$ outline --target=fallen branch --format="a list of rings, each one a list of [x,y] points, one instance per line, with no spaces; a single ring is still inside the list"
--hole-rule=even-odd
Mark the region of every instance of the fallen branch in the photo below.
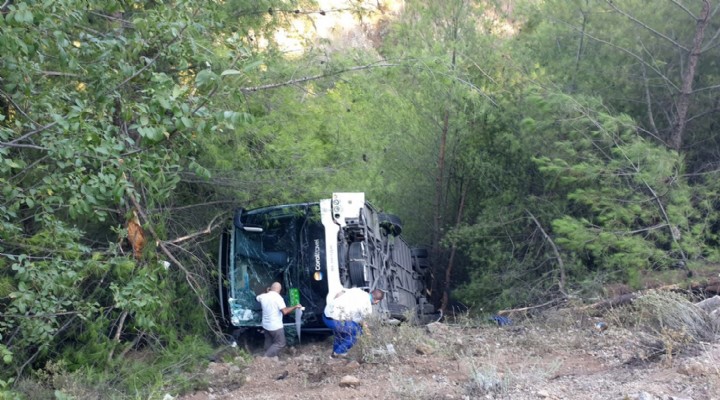
[[[47,348],[43,346],[38,346],[34,353],[16,370],[17,374],[15,379],[20,379],[22,375],[25,368],[36,360],[36,358]],[[72,316],[59,328],[54,332],[54,337],[65,331],[78,316],[77,314]]]
[[[603,310],[614,307],[631,303],[635,299],[639,297],[644,293],[637,292],[633,292],[617,296],[610,299],[606,299],[586,306],[575,308],[576,311],[599,310]]]
[[[579,307],[574,307],[573,311],[600,311],[619,306],[630,304],[634,300],[641,297],[651,291],[665,291],[688,292],[720,295],[720,279],[714,279],[710,281],[702,283],[692,283],[686,289],[676,284],[666,285],[630,293],[627,293],[610,298],[601,300],[594,303]],[[554,299],[541,304],[519,308],[501,310],[496,313],[501,316],[524,312],[553,305],[564,299]]]
[[[123,310],[125,311],[122,311],[121,315],[117,324],[117,328],[114,337],[114,341],[118,343],[120,342],[120,338],[124,324],[125,321],[128,314],[128,310]],[[114,354],[114,349],[115,348],[111,349],[108,355],[108,363],[113,360],[112,359]]]
[[[560,276],[558,282],[558,287],[559,291],[563,294],[563,296],[567,297],[567,294],[565,290],[565,280],[566,280],[564,264],[562,258],[558,249],[554,242],[546,232],[540,223],[534,215],[528,210],[526,210],[527,213],[537,226],[545,238],[551,246],[556,257],[558,265],[559,271]]]
[[[710,281],[702,283],[691,283],[686,289],[676,284],[666,285],[658,287],[620,295],[609,299],[605,299],[582,307],[575,308],[576,311],[603,310],[614,307],[629,304],[634,300],[646,294],[650,291],[665,291],[688,292],[696,293],[701,292],[707,294],[716,294],[720,293],[720,280],[714,279]]]
[[[123,178],[127,181],[128,185],[126,192],[130,201],[137,211],[139,217],[147,227],[162,252],[184,273],[186,281],[191,289],[195,294],[200,304],[212,315],[214,310],[205,302],[202,295],[201,286],[190,271],[177,259],[167,247],[166,243],[160,240],[160,237],[155,230],[149,218],[135,197],[133,192],[134,186],[125,173],[123,173]],[[222,330],[217,321],[213,320],[214,324],[218,332]]]
[[[537,305],[519,308],[502,310],[498,311],[497,314],[502,316],[505,315],[510,315],[516,313],[520,313],[556,304],[558,302],[562,299],[554,299],[545,303]]]
[[[187,235],[169,241],[165,241],[165,243],[173,244],[177,244],[199,236],[211,234],[210,233],[218,227],[223,225],[222,223],[214,224],[217,219],[221,216],[225,214],[225,212],[214,217],[208,225],[206,229]]]
[[[140,332],[134,339],[132,343],[126,346],[124,350],[123,350],[118,358],[123,359],[129,351],[137,346],[142,338],[146,335],[145,334],[144,332]]]

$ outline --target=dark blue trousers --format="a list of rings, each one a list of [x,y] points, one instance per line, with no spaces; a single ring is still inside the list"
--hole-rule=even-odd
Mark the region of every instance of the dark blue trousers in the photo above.
[[[332,330],[334,335],[333,352],[337,354],[346,354],[350,348],[352,348],[357,341],[358,337],[362,334],[362,326],[358,323],[351,321],[340,321],[328,318],[323,313],[323,320],[326,326]]]

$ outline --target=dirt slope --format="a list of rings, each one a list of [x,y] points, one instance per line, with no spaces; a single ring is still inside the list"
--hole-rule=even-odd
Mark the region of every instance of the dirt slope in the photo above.
[[[569,320],[565,317],[551,316],[542,320],[519,322],[506,326],[434,323],[426,327],[378,327],[370,337],[364,336],[361,343],[351,350],[349,360],[330,359],[331,339],[287,348],[279,359],[268,359],[256,356],[253,360],[210,363],[204,377],[210,384],[206,390],[178,397],[182,400],[230,399],[456,399],[565,399],[720,400],[720,342],[685,345],[680,352],[669,343],[652,344],[637,333],[609,323],[607,331],[599,332],[594,329],[594,320]],[[356,378],[353,384],[340,384],[346,375]]]

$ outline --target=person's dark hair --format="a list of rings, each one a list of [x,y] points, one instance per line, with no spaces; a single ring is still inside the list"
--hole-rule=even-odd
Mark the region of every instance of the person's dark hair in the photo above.
[[[384,298],[384,293],[383,291],[379,289],[376,289],[372,291],[372,296],[373,300],[380,301]]]

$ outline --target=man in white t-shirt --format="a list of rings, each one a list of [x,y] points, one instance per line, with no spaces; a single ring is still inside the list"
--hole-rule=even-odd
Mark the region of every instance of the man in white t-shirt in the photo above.
[[[277,356],[280,350],[285,347],[286,343],[283,322],[283,316],[288,314],[297,309],[303,307],[299,304],[292,307],[287,307],[284,300],[280,294],[282,287],[279,282],[274,282],[266,293],[260,294],[256,298],[262,307],[262,326],[265,332],[265,350],[264,357],[273,357]]]
[[[323,322],[333,331],[334,337],[332,358],[341,357],[345,356],[348,350],[353,347],[363,330],[363,322],[364,318],[371,314],[373,309],[373,305],[378,303],[384,298],[384,292],[378,289],[376,289],[369,293],[359,288],[351,288],[342,290],[333,296],[328,301],[323,314]]]

